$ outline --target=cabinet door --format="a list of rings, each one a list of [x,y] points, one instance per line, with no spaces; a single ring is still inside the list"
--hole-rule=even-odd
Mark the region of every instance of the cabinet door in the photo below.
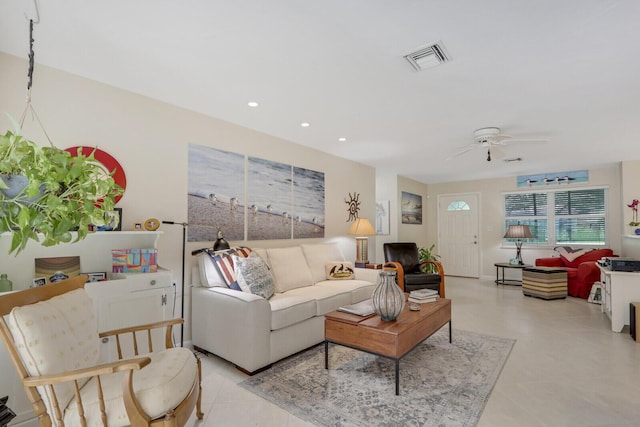
[[[28,400],[20,379],[11,361],[4,345],[0,345],[0,397],[9,396],[7,406],[12,409],[16,416],[11,422],[11,426],[26,420],[31,420],[26,425],[34,426],[38,425],[37,421],[33,412],[32,407]]]
[[[110,330],[156,322],[171,317],[170,305],[173,297],[172,288],[157,288],[110,297],[102,298],[98,305],[100,322],[102,331]],[[117,360],[117,349],[114,337],[102,341],[104,346],[102,354],[105,361],[112,361]],[[153,349],[164,349],[164,330],[157,330],[152,333]],[[128,336],[121,340],[124,358],[134,356],[133,347],[133,339]],[[143,354],[149,352],[146,333],[137,333],[138,354]]]

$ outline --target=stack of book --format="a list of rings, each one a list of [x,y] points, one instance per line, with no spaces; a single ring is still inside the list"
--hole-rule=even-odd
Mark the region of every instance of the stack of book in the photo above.
[[[417,303],[421,304],[423,303],[427,303],[436,301],[439,297],[438,291],[430,289],[421,289],[415,290],[410,292],[408,299],[409,302]]]

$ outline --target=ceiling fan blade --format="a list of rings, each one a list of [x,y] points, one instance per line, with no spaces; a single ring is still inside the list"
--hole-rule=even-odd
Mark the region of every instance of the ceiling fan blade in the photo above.
[[[447,158],[446,160],[450,160],[454,158],[464,154],[468,152],[481,147],[479,144],[474,143],[463,147],[455,153]]]
[[[501,145],[516,144],[544,144],[548,142],[548,140],[542,139],[507,139],[509,140],[504,140]]]

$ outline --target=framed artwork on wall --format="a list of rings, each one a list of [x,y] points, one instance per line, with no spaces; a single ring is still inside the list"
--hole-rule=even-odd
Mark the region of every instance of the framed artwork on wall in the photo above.
[[[376,202],[376,233],[379,235],[390,235],[390,200],[382,200]]]
[[[401,210],[402,224],[422,224],[422,196],[407,192],[402,191],[401,196]]]

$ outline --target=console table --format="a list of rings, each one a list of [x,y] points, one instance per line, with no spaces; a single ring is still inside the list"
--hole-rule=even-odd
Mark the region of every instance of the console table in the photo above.
[[[630,314],[629,303],[636,301],[640,301],[640,272],[634,272],[612,271],[609,268],[598,265],[601,272],[601,280],[603,295],[601,309],[611,319],[611,330],[617,332],[621,332],[624,326],[630,323]]]
[[[521,264],[499,263],[495,263],[496,271],[496,279],[495,281],[496,285],[515,285],[517,286],[522,285],[522,280],[512,279],[505,279],[505,269],[518,269],[522,270],[526,268],[532,267],[532,265],[526,264]],[[503,271],[501,275],[499,274],[500,270]]]

